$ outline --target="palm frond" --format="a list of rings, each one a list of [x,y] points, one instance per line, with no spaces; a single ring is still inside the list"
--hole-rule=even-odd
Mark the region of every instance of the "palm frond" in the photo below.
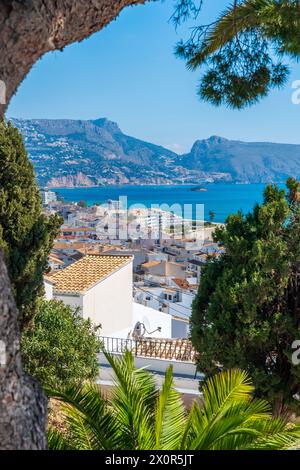
[[[116,377],[115,380],[115,386],[112,394],[111,405],[114,411],[114,415],[122,435],[124,449],[148,449],[153,448],[154,442],[154,411],[158,392],[153,375],[144,369],[137,369],[134,365],[134,359],[131,353],[127,350],[121,358],[117,358],[105,352],[106,357],[112,368]]]
[[[251,399],[251,395],[254,391],[254,388],[250,378],[246,372],[238,369],[232,369],[219,373],[212,377],[207,379],[202,388],[203,394],[203,410],[208,420],[220,413],[224,413],[232,404],[243,403],[248,403]]]
[[[52,426],[50,426],[47,433],[48,442],[48,446],[49,450],[69,450],[73,448],[72,444],[71,446],[68,440],[64,434],[56,428]]]
[[[174,389],[174,382],[173,380],[172,365],[166,371],[164,383],[158,397],[155,418],[155,448],[164,450],[181,449],[179,444],[182,439],[182,435],[186,422],[185,411],[180,394]]]
[[[48,395],[60,402],[60,410],[64,419],[65,433],[51,426],[48,437],[50,449],[55,449],[132,450],[198,450],[276,449],[300,448],[300,426],[292,425],[284,418],[273,418],[269,404],[263,400],[252,399],[253,386],[246,372],[239,370],[225,371],[207,380],[203,387],[203,398],[199,403],[195,401],[189,413],[185,411],[180,395],[174,388],[172,366],[167,369],[162,389],[158,392],[153,375],[143,369],[137,369],[134,364],[134,358],[130,352],[126,352],[123,357],[117,358],[105,353],[115,375],[115,386],[109,401],[103,398],[98,387],[92,384],[70,387],[65,390],[47,389]]]
[[[246,372],[239,370],[229,370],[221,373],[207,380],[203,387],[203,393],[202,410],[196,403],[190,412],[190,430],[188,438],[190,448],[195,449],[230,449],[243,448],[261,435],[259,424],[261,421],[270,419],[270,407],[264,400],[252,400],[253,387],[249,377]]]
[[[186,421],[186,425],[182,435],[182,441],[181,439],[180,449],[188,450],[193,448],[193,443],[198,435],[203,431],[207,422],[201,409],[199,403],[195,400],[192,405]]]
[[[118,446],[118,431],[117,426],[112,414],[109,409],[106,402],[101,395],[98,386],[94,384],[86,384],[82,386],[79,385],[67,388],[66,390],[57,390],[46,387],[46,393],[52,398],[61,402],[61,412],[69,429],[73,436],[73,441],[76,445],[76,448],[85,449],[112,449]]]
[[[287,450],[295,448],[300,448],[300,425],[297,425],[287,422],[287,419],[283,418],[274,418],[266,423],[262,423],[261,436],[248,448],[253,449],[276,450]]]

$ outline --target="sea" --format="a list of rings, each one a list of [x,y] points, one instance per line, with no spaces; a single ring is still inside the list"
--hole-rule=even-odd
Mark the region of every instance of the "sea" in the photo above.
[[[174,212],[187,218],[210,220],[209,214],[211,210],[214,214],[214,222],[225,223],[227,216],[240,210],[245,214],[252,210],[256,203],[261,203],[263,199],[263,190],[267,184],[244,184],[222,183],[209,183],[199,185],[203,190],[193,190],[196,185],[126,185],[76,188],[55,188],[54,191],[58,194],[67,202],[77,202],[83,199],[89,205],[105,203],[108,200],[122,200],[122,208],[145,207],[159,207],[166,211],[170,207]],[[285,184],[278,184],[279,188],[284,188]]]

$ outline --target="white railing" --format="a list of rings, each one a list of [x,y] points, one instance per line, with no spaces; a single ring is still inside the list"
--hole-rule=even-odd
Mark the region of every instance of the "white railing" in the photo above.
[[[128,350],[132,352],[135,356],[142,357],[189,362],[194,363],[196,359],[196,353],[190,341],[186,339],[162,339],[142,338],[137,340],[133,339],[129,339],[101,336],[100,338],[103,344],[104,349],[109,352],[115,354],[121,354]]]

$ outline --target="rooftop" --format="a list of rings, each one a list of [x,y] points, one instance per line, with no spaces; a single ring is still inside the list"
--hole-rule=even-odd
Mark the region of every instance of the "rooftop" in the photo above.
[[[87,255],[72,264],[66,268],[52,274],[47,275],[46,279],[51,281],[55,291],[74,293],[83,293],[95,285],[127,264],[132,260],[131,256],[88,255]]]
[[[77,249],[85,247],[88,244],[85,242],[76,242],[78,241],[72,242],[61,242],[55,241],[54,244],[54,249]]]
[[[93,230],[93,229],[86,227],[62,227],[61,230],[61,232],[87,232]]]
[[[190,289],[190,285],[186,279],[180,278],[173,278],[172,281],[182,289]]]
[[[196,266],[202,266],[206,263],[204,261],[196,260],[188,260],[188,263]]]
[[[64,266],[64,262],[62,261],[61,260],[58,256],[52,253],[50,253],[49,258],[49,259],[51,262],[62,266],[63,264]]]
[[[163,292],[175,294],[177,293],[176,289],[173,289],[169,287],[167,289],[166,287],[163,291]]]
[[[154,261],[149,261],[145,263],[142,264],[143,269],[144,268],[148,268],[156,266],[160,264],[161,264],[161,260],[152,260]]]

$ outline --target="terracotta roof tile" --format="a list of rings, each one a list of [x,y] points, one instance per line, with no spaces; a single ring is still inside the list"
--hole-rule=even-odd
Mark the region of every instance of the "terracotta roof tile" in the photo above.
[[[190,287],[189,283],[184,279],[182,278],[173,278],[172,281],[176,284],[182,289],[189,289]]]
[[[100,281],[127,264],[133,258],[129,256],[88,255],[70,265],[66,268],[52,274],[47,275],[46,279],[50,280],[54,287],[54,291],[62,292],[83,293],[89,289]]]

